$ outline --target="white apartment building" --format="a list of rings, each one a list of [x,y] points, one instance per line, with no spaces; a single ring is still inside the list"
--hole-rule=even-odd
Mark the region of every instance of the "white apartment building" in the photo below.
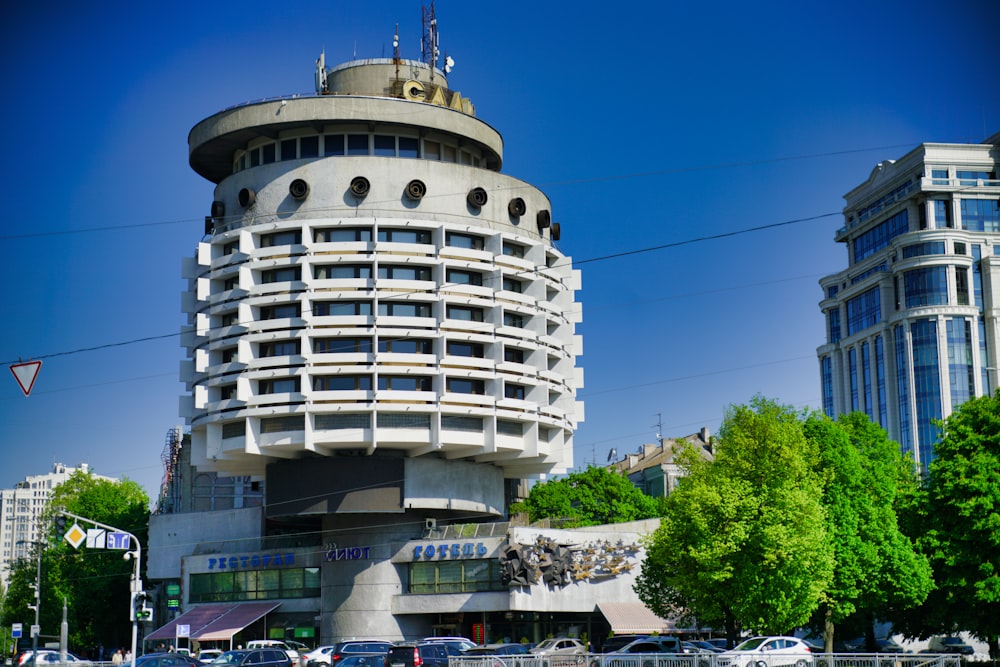
[[[27,476],[12,489],[0,489],[0,581],[6,587],[13,563],[19,559],[32,557],[33,551],[33,543],[40,541],[46,537],[39,533],[38,518],[47,506],[52,490],[78,471],[89,473],[89,465],[83,462],[76,468],[67,466],[61,463],[55,463],[50,473],[39,475]]]
[[[836,240],[845,244],[848,255],[847,269],[820,280],[824,295],[820,305],[826,319],[827,341],[817,349],[820,364],[823,408],[829,416],[860,410],[883,427],[924,470],[933,457],[939,429],[931,422],[949,416],[962,402],[997,390],[1000,294],[1000,132],[979,144],[924,143],[900,158],[879,163],[865,181],[845,195],[845,226],[836,232]]]

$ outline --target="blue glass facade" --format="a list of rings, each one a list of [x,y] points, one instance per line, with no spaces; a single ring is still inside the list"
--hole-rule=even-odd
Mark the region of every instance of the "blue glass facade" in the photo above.
[[[946,320],[947,336],[950,392],[951,396],[951,406],[953,410],[971,398],[974,393],[974,372],[971,333],[971,323],[968,318],[954,318]]]
[[[986,337],[985,323],[982,317],[977,319],[978,325],[979,348],[981,372],[981,395],[986,396],[992,395],[989,378],[989,371],[987,370],[990,366]]]
[[[996,199],[961,199],[960,204],[962,223],[962,228],[970,231],[991,232],[1000,231],[1000,202]]]
[[[859,385],[857,359],[857,348],[853,347],[849,351],[849,364],[851,410],[852,412],[860,410],[859,401]]]
[[[907,308],[931,305],[948,305],[947,266],[936,266],[911,270],[904,273],[904,281],[905,303]]]
[[[840,308],[834,308],[827,311],[828,343],[837,343],[841,338]]]
[[[932,457],[939,430],[933,422],[942,418],[942,409],[937,336],[937,321],[932,319],[920,319],[912,322],[910,329],[911,333],[915,403],[917,423],[917,455],[924,470]]]
[[[888,246],[893,238],[909,231],[908,211],[904,209],[873,228],[857,237],[854,241],[854,253],[853,262],[856,263]]]
[[[898,401],[899,441],[904,454],[913,452],[912,430],[910,408],[910,395],[909,366],[907,358],[906,333],[903,325],[895,325],[894,330],[894,342],[896,362],[896,374]]]
[[[877,408],[878,423],[884,427],[888,427],[885,367],[883,336],[876,336],[875,341],[875,364],[876,374]]]
[[[832,361],[830,356],[824,356],[821,360],[822,396],[824,414],[831,418],[835,418],[833,391],[833,382]]]
[[[874,419],[872,393],[871,370],[871,361],[870,346],[867,341],[861,345],[862,369],[862,380],[864,404],[863,409],[870,419]]]
[[[879,287],[875,287],[847,301],[848,335],[853,335],[881,321],[880,292]]]

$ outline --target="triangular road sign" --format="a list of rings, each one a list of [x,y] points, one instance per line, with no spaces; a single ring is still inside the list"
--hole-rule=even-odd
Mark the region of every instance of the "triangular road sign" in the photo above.
[[[29,396],[43,361],[30,361],[11,365],[10,369],[25,396]]]

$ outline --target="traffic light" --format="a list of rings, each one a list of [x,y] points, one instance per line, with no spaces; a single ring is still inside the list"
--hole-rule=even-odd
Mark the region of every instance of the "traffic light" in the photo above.
[[[132,602],[130,608],[130,621],[145,622],[151,623],[153,621],[152,598],[148,592],[144,591],[132,592]]]
[[[56,514],[54,521],[54,537],[57,542],[62,541],[67,530],[66,523],[67,525],[67,517],[61,514]]]

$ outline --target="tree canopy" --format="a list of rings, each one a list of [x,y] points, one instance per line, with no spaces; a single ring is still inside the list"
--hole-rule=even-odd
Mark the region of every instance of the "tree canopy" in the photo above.
[[[732,408],[723,423],[715,449],[715,462],[706,462],[689,449],[677,457],[688,474],[668,498],[659,529],[646,542],[647,553],[635,586],[638,596],[657,614],[697,620],[698,624],[724,627],[731,642],[743,628],[766,634],[782,634],[805,622],[817,605],[832,576],[833,554],[827,539],[825,513],[820,501],[823,480],[815,468],[816,445],[805,437],[797,414],[790,408],[757,396],[749,405]]]
[[[130,602],[130,581],[133,565],[122,558],[122,551],[92,549],[82,546],[77,550],[57,536],[50,534],[57,508],[132,533],[147,547],[149,498],[138,484],[127,479],[119,482],[98,478],[88,472],[77,471],[65,482],[54,489],[46,511],[41,518],[43,534],[50,535],[50,543],[36,546],[35,557],[20,561],[13,567],[7,593],[0,608],[0,623],[8,626],[18,621],[29,627],[34,621],[34,613],[26,607],[32,602],[38,550],[41,546],[41,589],[40,622],[42,634],[58,636],[64,601],[67,607],[70,645],[84,652],[99,644],[109,647],[126,645],[130,640],[129,606]],[[93,526],[80,522],[84,530]]]
[[[899,528],[896,511],[899,493],[917,484],[912,463],[902,456],[897,445],[862,412],[842,416],[835,422],[822,415],[811,415],[804,424],[805,434],[818,446],[817,468],[824,477],[822,501],[827,515],[827,534],[834,553],[833,577],[812,620],[812,625],[823,632],[827,650],[832,650],[835,625],[846,623],[851,636],[866,635],[869,650],[875,652],[873,628],[876,618],[886,618],[896,610],[915,606],[923,602],[932,586],[929,564]]]
[[[943,422],[941,439],[935,449],[935,459],[929,464],[926,486],[918,500],[913,526],[920,548],[930,559],[936,586],[921,609],[902,618],[900,625],[909,634],[920,636],[963,629],[988,642],[993,659],[1000,657],[1000,494],[1000,400],[999,396],[975,398],[966,402]]]
[[[545,518],[562,519],[564,527],[574,527],[618,523],[657,517],[658,502],[634,486],[625,475],[602,467],[590,466],[585,471],[571,473],[565,477],[534,484],[526,499],[511,506],[511,513],[526,512],[531,523]]]

